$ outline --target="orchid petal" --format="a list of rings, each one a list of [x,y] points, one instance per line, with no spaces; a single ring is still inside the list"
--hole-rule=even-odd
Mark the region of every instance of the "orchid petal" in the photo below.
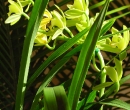
[[[11,0],[8,0],[9,4],[10,3],[9,7],[9,11],[8,15],[9,17],[12,13],[21,14],[23,13],[23,9],[19,6],[19,4]]]
[[[119,81],[118,76],[118,74],[114,67],[106,66],[104,67],[106,71],[106,73],[110,78],[113,82],[115,82]]]

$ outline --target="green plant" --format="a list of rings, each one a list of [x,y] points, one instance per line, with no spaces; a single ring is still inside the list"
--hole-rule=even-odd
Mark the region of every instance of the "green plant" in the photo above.
[[[13,25],[23,18],[23,16],[26,17],[25,24],[22,22],[21,27],[28,23],[26,31],[25,38],[20,38],[25,42],[22,44],[22,53],[18,78],[17,88],[16,95],[15,106],[15,110],[23,110],[24,105],[24,101],[29,90],[32,85],[37,83],[42,72],[53,62],[57,60],[56,65],[49,71],[47,75],[41,78],[40,82],[40,86],[36,89],[36,93],[31,101],[31,110],[53,110],[51,109],[60,110],[77,110],[98,109],[103,110],[103,105],[107,105],[114,106],[129,110],[130,109],[130,105],[125,102],[118,99],[110,98],[108,96],[113,96],[118,93],[121,85],[130,78],[130,74],[122,78],[123,72],[122,61],[128,56],[126,51],[130,48],[128,45],[130,39],[129,30],[124,24],[122,31],[118,31],[116,28],[112,27],[116,19],[123,16],[117,16],[111,19],[105,20],[105,16],[119,11],[127,8],[130,6],[125,6],[111,11],[107,11],[109,4],[112,0],[105,0],[97,4],[90,7],[91,10],[94,7],[103,5],[103,7],[99,14],[97,14],[93,17],[89,17],[89,2],[92,1],[84,0],[74,0],[73,5],[67,5],[68,7],[67,11],[62,11],[56,4],[55,7],[51,12],[46,7],[48,3],[48,0],[37,0],[34,2],[31,0],[19,0],[15,1],[9,0],[9,10],[8,17],[5,21],[5,23]],[[47,87],[50,83],[52,79],[58,72],[69,60],[73,56],[78,53],[79,55],[75,70],[74,70],[72,79],[64,81],[60,86],[52,87]],[[87,73],[90,66],[91,60],[93,65],[96,73],[91,74],[95,76],[95,80],[92,84],[88,91],[84,96],[80,98],[82,92],[82,88],[86,77],[90,77]],[[31,59],[31,57],[33,50],[36,51],[46,46],[46,50],[45,54],[53,52],[46,60],[42,62],[34,68],[31,64],[33,60],[41,58],[37,55]],[[117,54],[111,58],[113,59],[106,64],[100,50]],[[96,58],[98,58],[100,67],[96,65]],[[111,34],[106,34],[112,26]],[[114,66],[108,65],[112,62],[114,62]],[[32,7],[30,18],[28,15]],[[107,74],[109,77],[108,81],[106,80]],[[74,29],[77,33],[72,33]],[[59,48],[57,48],[58,42],[59,44]],[[16,26],[14,30],[18,27]],[[64,44],[59,43],[61,42],[64,43]],[[20,24],[17,26],[20,27]],[[123,36],[120,34],[123,33]],[[17,76],[15,79],[17,80]],[[100,83],[97,82],[100,81]]]

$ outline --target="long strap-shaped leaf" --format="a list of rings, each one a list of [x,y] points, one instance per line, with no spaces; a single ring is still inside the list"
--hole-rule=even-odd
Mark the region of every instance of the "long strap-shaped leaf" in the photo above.
[[[91,10],[99,7],[103,5],[104,5],[105,1],[105,0],[102,1],[97,3],[89,7],[89,10]],[[110,0],[110,2],[114,1],[115,0]],[[90,0],[89,1],[90,3]],[[93,0],[91,0],[91,1],[92,1]]]
[[[54,87],[50,87],[44,88],[44,110],[70,110],[70,109],[67,98],[65,91],[63,87],[64,86],[58,86]]]
[[[41,73],[49,64],[64,53],[70,48],[82,37],[84,36],[82,35],[85,35],[89,29],[90,28],[87,28],[85,29],[76,35],[76,36],[69,40],[61,46],[51,54],[48,58],[48,59],[45,60],[35,72],[28,81],[27,86],[29,87],[32,83]]]
[[[85,79],[86,73],[88,70],[90,63],[93,52],[95,48],[96,43],[98,39],[98,37],[100,33],[101,27],[105,17],[109,4],[109,0],[106,0],[105,6],[104,7],[97,18],[90,30],[88,34],[81,50],[81,51],[78,61],[73,77],[69,92],[68,96],[69,102],[71,109],[72,110],[76,110],[76,108],[80,94],[83,84]]]
[[[130,104],[129,104],[124,101],[118,99],[112,98],[108,98],[110,99],[106,99],[99,102],[101,104],[112,106],[118,107],[126,110],[130,110]]]
[[[26,33],[26,35],[23,48],[22,57],[20,66],[19,77],[18,81],[17,90],[16,99],[15,110],[23,110],[24,92],[25,93],[26,86],[25,86],[27,81],[29,66],[30,62],[30,58],[32,51],[33,46],[35,37],[40,23],[40,21],[42,17],[44,11],[48,2],[48,0],[36,0],[33,8],[29,22]]]
[[[39,87],[35,96],[30,110],[35,110],[35,108],[38,103],[40,97],[41,97],[43,89],[51,82],[51,80],[54,76],[55,75],[56,75],[58,71],[62,68],[65,63],[68,62],[69,59],[75,54],[81,50],[82,45],[80,45],[76,47],[65,55],[51,70],[46,76],[43,80],[41,86]]]

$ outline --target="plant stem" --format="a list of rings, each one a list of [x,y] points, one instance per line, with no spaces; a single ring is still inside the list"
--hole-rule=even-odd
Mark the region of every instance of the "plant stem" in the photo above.
[[[65,36],[58,36],[56,40],[58,40],[67,41],[71,39],[72,38],[68,38],[68,37],[64,35]]]
[[[56,41],[55,39],[52,47],[48,44],[44,45],[51,50],[55,50],[54,49],[56,45]]]
[[[34,7],[34,1],[32,0],[30,0],[31,3]]]
[[[23,9],[22,5],[19,0],[17,0],[18,3],[21,8],[22,9]]]
[[[104,69],[103,69],[105,65],[103,57],[100,51],[97,53],[97,57],[98,56],[100,62],[101,68],[102,69],[104,70],[101,72],[101,84],[106,82],[106,73]],[[100,91],[99,96],[101,98],[103,96],[105,89],[106,88],[102,88]],[[101,106],[100,110],[103,110],[103,106]]]
[[[100,69],[97,67],[95,59],[95,52],[92,57],[92,62],[94,67],[97,72],[100,72]],[[96,49],[97,51],[97,48]],[[99,49],[98,48],[98,50],[99,50]]]
[[[22,15],[29,20],[30,17],[25,13],[23,11]]]
[[[73,33],[68,29],[70,28],[65,27],[65,29],[69,34],[71,37],[72,39],[74,37]]]
[[[25,13],[23,11],[22,15],[24,16],[29,20],[30,17]],[[18,0],[17,1],[18,3],[21,8],[22,10],[23,8],[21,2]]]
[[[98,56],[100,62],[101,68],[102,69],[103,69],[105,65],[103,57],[100,51],[97,53],[97,57]],[[105,83],[106,81],[106,76],[105,71],[104,69],[101,73],[101,83]],[[101,97],[104,93],[104,89],[105,91],[104,87],[103,89],[101,89],[99,97]]]

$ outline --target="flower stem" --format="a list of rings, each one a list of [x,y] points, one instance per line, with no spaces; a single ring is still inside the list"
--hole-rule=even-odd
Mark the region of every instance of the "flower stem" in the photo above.
[[[56,45],[56,41],[55,39],[52,47],[48,44],[45,45],[48,49],[53,50],[54,50]]]
[[[32,0],[30,0],[31,3],[34,7],[34,1]]]
[[[68,37],[64,35],[62,36],[58,36],[56,40],[58,40],[67,41],[71,39],[72,38],[68,38]]]
[[[94,67],[97,72],[100,72],[100,69],[97,67],[95,59],[95,52],[92,57],[92,62]]]
[[[22,15],[29,20],[30,18],[27,14],[23,12]]]
[[[101,68],[102,69],[103,69],[105,65],[103,57],[100,51],[97,53],[97,57],[98,56],[100,62]],[[106,73],[104,69],[101,74],[101,83],[105,83],[106,81]],[[104,88],[102,89],[101,89],[99,98],[100,96],[101,98],[104,93],[105,88]]]
[[[19,0],[17,0],[18,3],[21,8],[22,9],[23,9],[22,5]]]
[[[65,27],[65,29],[69,34],[71,37],[72,39],[74,37],[73,33],[68,29],[70,28]]]
[[[101,68],[102,69],[103,69],[102,71],[101,74],[101,80],[100,78],[101,84],[106,82],[106,73],[104,69],[103,68],[104,68],[105,65],[103,57],[100,51],[97,53],[97,57],[98,56],[100,62]],[[106,88],[102,88],[100,91],[99,96],[101,98],[103,96],[105,89]],[[101,106],[100,110],[103,110],[103,106]]]

